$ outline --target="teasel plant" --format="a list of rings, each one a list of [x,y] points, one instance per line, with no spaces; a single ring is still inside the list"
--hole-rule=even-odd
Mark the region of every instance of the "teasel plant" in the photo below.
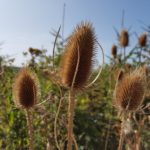
[[[114,93],[114,104],[118,110],[121,118],[122,123],[121,124],[121,130],[119,143],[118,150],[122,150],[124,141],[125,134],[124,130],[128,119],[129,119],[129,115],[135,113],[141,109],[142,103],[143,102],[146,89],[146,75],[145,68],[139,67],[141,68],[138,68],[128,74],[125,74],[123,70],[122,70],[119,72]]]
[[[24,68],[22,68],[16,77],[16,78],[13,85],[13,97],[15,105],[19,108],[24,110],[25,111],[28,128],[29,140],[29,148],[30,150],[34,150],[34,136],[33,121],[32,112],[34,108],[38,102],[40,97],[40,90],[38,78],[36,74],[30,69],[26,67]]]
[[[125,60],[126,54],[126,48],[129,44],[129,35],[128,30],[124,29],[122,29],[122,30],[119,37],[120,45],[123,49],[123,54]],[[122,54],[121,53],[121,55],[122,55]]]
[[[89,79],[92,69],[94,61],[94,59],[96,51],[96,44],[101,48],[103,56],[103,62],[104,60],[104,54],[103,50],[101,46],[98,42],[96,38],[94,29],[91,23],[89,22],[82,22],[81,24],[77,25],[77,26],[71,36],[69,37],[67,45],[66,45],[64,54],[61,63],[61,71],[60,71],[62,79],[62,85],[68,88],[69,90],[69,94],[68,101],[69,99],[68,110],[68,116],[67,137],[67,150],[72,150],[73,142],[74,144],[76,149],[78,149],[78,147],[73,131],[75,110],[75,98],[76,94],[85,88],[89,87],[90,86],[96,81],[100,74],[101,70],[100,68],[99,72],[95,78],[91,83],[87,84],[87,82]]]
[[[142,52],[144,49],[145,47],[146,49],[147,44],[147,40],[148,38],[147,33],[144,33],[141,35],[140,36],[138,39],[138,43],[140,47],[139,58],[139,62],[141,63],[142,62],[141,57],[142,59]]]

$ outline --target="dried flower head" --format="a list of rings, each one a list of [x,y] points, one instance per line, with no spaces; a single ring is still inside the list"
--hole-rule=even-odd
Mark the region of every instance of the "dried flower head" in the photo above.
[[[139,44],[141,47],[145,47],[147,43],[147,34],[145,33],[143,34],[139,37]]]
[[[122,30],[120,36],[120,45],[123,47],[127,47],[129,43],[129,35],[127,30]]]
[[[145,90],[146,84],[146,78],[145,73],[143,69],[144,68],[139,68],[132,72],[123,76],[124,77],[120,79],[122,80],[118,80],[116,84],[116,88],[114,93],[115,105],[121,112],[130,111],[134,111],[138,110],[142,102],[143,102]]]
[[[115,59],[117,55],[117,46],[115,45],[113,45],[111,51],[112,54]]]
[[[78,62],[78,67],[76,76],[73,88],[79,89],[82,88],[85,84],[89,77],[93,62],[93,57],[95,53],[95,46],[96,40],[94,30],[91,23],[80,23],[82,24],[78,25],[70,37],[68,42],[66,46],[65,52],[63,58],[61,62],[61,73],[63,86],[64,85],[68,87],[71,87]]]
[[[16,78],[13,86],[13,90],[14,100],[15,104],[19,107],[25,108],[26,109],[34,107],[34,105],[38,102],[40,94],[39,83],[38,79],[35,73],[33,73],[30,69],[26,68],[23,68],[18,74]]]

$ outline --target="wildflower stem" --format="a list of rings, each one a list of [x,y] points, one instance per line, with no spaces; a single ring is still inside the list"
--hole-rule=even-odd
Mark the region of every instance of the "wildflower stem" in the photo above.
[[[70,90],[69,93],[69,100],[68,115],[68,139],[67,150],[72,150],[73,138],[73,121],[74,117],[75,103],[75,95],[74,90]]]
[[[33,131],[34,133],[33,128],[32,115],[30,110],[26,109],[26,116],[28,128],[29,140],[29,150],[34,150],[34,141],[33,134],[34,134]]]
[[[123,132],[124,124],[125,120],[124,117],[123,117],[121,125],[121,129],[119,143],[118,150],[122,150],[124,139],[124,130]]]

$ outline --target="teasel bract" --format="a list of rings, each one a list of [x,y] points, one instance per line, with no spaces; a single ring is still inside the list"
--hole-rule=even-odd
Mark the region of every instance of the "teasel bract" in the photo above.
[[[138,41],[140,46],[143,47],[145,47],[147,44],[147,34],[145,33],[143,34],[139,37],[139,41]]]
[[[23,68],[18,74],[16,78],[14,83],[13,88],[14,101],[17,107],[22,108],[24,110],[25,110],[28,127],[28,129],[30,140],[29,139],[30,143],[29,148],[30,150],[34,150],[34,134],[32,116],[32,111],[34,107],[37,103],[39,99],[40,95],[40,91],[38,78],[37,78],[36,74],[32,72],[29,68]]]
[[[95,54],[96,50],[96,39],[94,29],[91,23],[87,22],[82,22],[81,24],[77,26],[71,36],[69,37],[68,42],[65,48],[65,52],[61,62],[61,68],[62,84],[67,87],[69,88],[69,97],[68,116],[68,141],[67,150],[72,150],[72,144],[74,135],[73,130],[73,123],[75,104],[75,96],[76,92],[84,88],[89,78],[93,64]]]

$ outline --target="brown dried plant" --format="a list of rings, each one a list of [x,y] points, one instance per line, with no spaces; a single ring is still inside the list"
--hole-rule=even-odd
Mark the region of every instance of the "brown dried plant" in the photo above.
[[[77,146],[73,132],[73,122],[75,106],[75,92],[78,90],[82,89],[85,85],[89,77],[93,63],[93,59],[95,52],[96,44],[96,40],[94,30],[91,23],[87,22],[86,23],[82,23],[76,27],[76,28],[70,37],[67,45],[66,46],[66,50],[63,57],[61,64],[61,69],[62,83],[63,85],[68,87],[69,89],[69,97],[68,116],[68,139],[67,150],[72,150],[73,140],[77,148]]]
[[[133,71],[128,74],[124,74],[123,71],[120,71],[118,77],[118,81],[117,81],[115,90],[114,95],[114,99],[115,105],[118,109],[121,115],[121,121],[122,119],[120,138],[118,150],[122,150],[122,147],[124,139],[124,127],[127,118],[130,113],[133,112],[133,113],[139,110],[144,99],[144,97],[146,89],[146,73],[145,68],[139,68]]]
[[[128,46],[129,42],[129,35],[128,31],[124,29],[124,30],[121,31],[120,38],[120,45],[125,48],[126,47]]]
[[[40,93],[39,82],[37,77],[35,73],[33,73],[30,69],[26,68],[23,68],[18,74],[16,78],[14,83],[13,88],[14,101],[17,107],[21,107],[26,109],[33,108],[38,101],[39,99]]]
[[[122,78],[118,78],[118,80],[116,84],[115,94],[114,95],[115,101],[115,105],[119,110],[123,112],[126,111],[134,111],[138,110],[142,103],[143,102],[146,85],[146,77],[145,72],[143,68],[138,68],[140,69],[137,69],[128,74],[124,75]],[[122,74],[122,72],[119,73]],[[123,75],[118,75],[121,76]]]
[[[138,41],[140,46],[143,47],[145,47],[147,44],[147,34],[145,33],[143,34],[139,37],[139,41]]]
[[[94,30],[91,24],[92,23],[87,23],[82,23],[76,27],[76,28],[70,37],[67,45],[66,46],[65,51],[61,64],[62,69],[61,70],[62,82],[65,86],[70,87],[71,87],[74,75],[76,68],[78,57],[78,50],[79,52],[80,60],[74,84],[73,88],[79,89],[83,87],[88,79],[92,67],[93,61],[93,57],[95,53],[95,44],[96,40]]]
[[[32,150],[34,149],[34,140],[33,136],[34,136],[32,116],[31,109],[35,106],[38,101],[40,95],[39,88],[39,82],[37,77],[35,73],[34,73],[28,68],[23,68],[18,74],[15,80],[13,87],[14,103],[15,101],[16,106],[21,108],[25,109],[27,122],[28,126],[28,130],[30,138],[30,144],[29,149]]]
[[[115,58],[117,57],[117,46],[113,44],[111,49],[111,53],[114,59]]]

